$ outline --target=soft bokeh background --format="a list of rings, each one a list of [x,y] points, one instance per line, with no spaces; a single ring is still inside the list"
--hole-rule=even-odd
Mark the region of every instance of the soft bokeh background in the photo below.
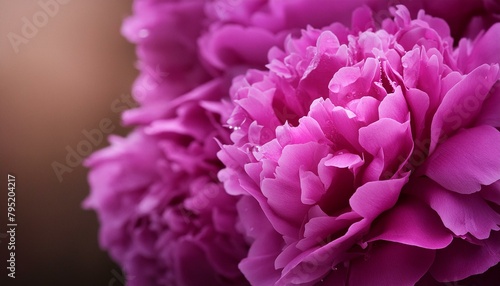
[[[51,165],[55,161],[66,165],[67,146],[75,150],[81,141],[86,139],[81,131],[99,128],[99,122],[107,117],[117,128],[112,133],[125,134],[127,129],[119,127],[119,114],[111,110],[112,102],[129,93],[132,82],[137,74],[134,65],[134,48],[120,34],[120,25],[124,18],[131,13],[131,0],[67,0],[67,4],[59,5],[59,11],[48,20],[27,43],[19,45],[19,53],[15,52],[8,37],[11,32],[21,36],[24,16],[33,24],[33,16],[43,10],[36,0],[0,0],[0,130],[1,134],[0,163],[0,193],[0,285],[123,285],[121,271],[98,246],[97,239],[98,224],[95,214],[81,209],[81,203],[88,193],[86,178],[87,170],[80,164],[70,173],[64,173],[60,183]],[[8,258],[6,232],[7,173],[15,174],[17,184],[16,217],[18,225],[16,236],[16,279],[7,279],[6,262]],[[104,139],[98,146],[91,146],[94,151],[107,145]],[[51,0],[39,0],[44,3]]]

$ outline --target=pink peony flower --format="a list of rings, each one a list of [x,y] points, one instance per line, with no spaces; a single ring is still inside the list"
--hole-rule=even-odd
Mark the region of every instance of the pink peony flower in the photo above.
[[[125,22],[123,32],[131,41],[137,44],[140,74],[134,85],[134,97],[141,107],[123,113],[124,124],[141,126],[126,138],[111,138],[111,146],[91,156],[86,163],[90,169],[89,180],[92,192],[84,207],[95,209],[100,219],[100,244],[123,269],[127,277],[127,285],[248,285],[237,266],[247,252],[249,246],[237,230],[236,199],[226,194],[215,176],[222,166],[216,155],[219,148],[215,139],[228,142],[228,132],[220,124],[221,94],[227,94],[229,79],[211,77],[202,65],[198,56],[197,43],[206,21],[204,14],[204,1],[165,1],[143,0],[134,2],[134,15]]]
[[[128,286],[181,285],[248,285],[238,268],[238,263],[247,254],[248,246],[241,233],[237,231],[236,198],[227,195],[216,177],[221,165],[216,156],[218,146],[213,137],[223,141],[227,132],[219,124],[218,108],[200,99],[203,94],[209,98],[219,91],[216,83],[208,87],[197,89],[199,100],[185,100],[177,110],[178,118],[156,121],[148,127],[138,128],[126,138],[111,137],[111,146],[94,154],[85,163],[90,168],[89,181],[92,191],[84,206],[96,210],[100,223],[100,244],[123,269],[126,274]]]
[[[427,279],[444,282],[460,280],[485,271],[500,261],[500,129],[499,49],[500,24],[496,24],[473,40],[463,39],[455,49],[447,22],[420,12],[413,21],[407,8],[400,6],[391,10],[393,17],[382,22],[379,30],[369,8],[360,8],[353,13],[351,29],[338,22],[322,29],[306,28],[299,37],[287,36],[283,50],[274,48],[269,52],[268,71],[251,70],[234,81],[230,94],[235,106],[226,123],[232,128],[231,143],[223,146],[218,156],[227,167],[218,174],[228,193],[242,197],[238,203],[240,219],[252,244],[248,256],[240,264],[240,268],[252,285],[312,285],[318,283],[329,285],[412,285]]]

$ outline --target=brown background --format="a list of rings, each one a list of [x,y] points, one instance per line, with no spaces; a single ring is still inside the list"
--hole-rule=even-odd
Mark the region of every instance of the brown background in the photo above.
[[[74,149],[85,138],[81,131],[99,128],[99,122],[104,118],[109,118],[115,126],[119,126],[119,115],[110,110],[111,102],[128,93],[137,73],[134,67],[134,49],[120,34],[121,21],[131,13],[131,0],[73,0],[64,5],[59,5],[59,11],[25,44],[21,44],[16,55],[7,35],[12,32],[22,36],[23,16],[32,21],[33,16],[42,10],[37,1],[27,0],[0,0],[0,173],[0,285],[123,285],[119,268],[110,261],[106,253],[100,250],[97,243],[97,222],[95,214],[81,209],[81,202],[88,193],[85,168],[79,164],[71,173],[64,173],[60,183],[50,165],[55,161],[65,164],[68,146]],[[16,280],[6,278],[7,242],[4,236],[6,229],[7,173],[15,175],[17,184],[16,219],[18,224],[16,236]],[[125,134],[127,130],[117,127],[113,133]],[[103,142],[95,150],[107,145]]]

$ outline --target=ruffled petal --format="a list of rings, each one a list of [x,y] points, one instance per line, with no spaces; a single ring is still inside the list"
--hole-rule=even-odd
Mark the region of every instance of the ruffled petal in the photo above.
[[[426,163],[423,167],[423,173],[436,182],[447,189],[462,194],[469,194],[477,192],[481,189],[481,185],[488,185],[500,179],[500,132],[494,128],[489,126],[479,126],[467,130],[463,130],[439,145],[433,154],[428,158]]]
[[[374,285],[392,285],[396,286],[409,285],[414,285],[429,269],[434,261],[435,251],[397,243],[387,242],[377,242],[368,252],[365,256],[352,261],[350,265],[349,285]]]
[[[438,215],[430,208],[412,198],[406,198],[401,201],[393,208],[376,220],[372,228],[367,241],[383,240],[430,249],[438,249],[443,248],[449,245],[453,238],[450,231],[445,228],[441,222]]]
[[[471,243],[458,238],[454,240],[450,246],[444,249],[437,251],[435,261],[430,271],[433,277],[439,281],[444,282],[461,280],[475,274],[481,274],[500,261],[500,232],[494,232],[489,239],[475,243]]]

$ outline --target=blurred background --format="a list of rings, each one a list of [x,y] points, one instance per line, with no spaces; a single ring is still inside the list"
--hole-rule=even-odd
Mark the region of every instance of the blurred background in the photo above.
[[[0,285],[124,285],[124,279],[120,270],[98,246],[98,225],[95,213],[81,209],[81,203],[90,190],[86,181],[87,170],[81,164],[82,156],[70,155],[71,165],[66,161],[73,150],[88,154],[107,145],[107,141],[96,136],[93,144],[81,143],[88,140],[85,134],[99,128],[103,123],[112,133],[126,134],[127,130],[120,126],[120,114],[112,106],[114,101],[129,97],[132,81],[136,78],[134,47],[120,35],[120,27],[124,18],[131,14],[131,0],[0,0],[0,129],[1,133],[0,164],[1,177],[0,222]],[[6,235],[7,213],[7,173],[16,176],[16,279],[7,278],[8,239]]]

